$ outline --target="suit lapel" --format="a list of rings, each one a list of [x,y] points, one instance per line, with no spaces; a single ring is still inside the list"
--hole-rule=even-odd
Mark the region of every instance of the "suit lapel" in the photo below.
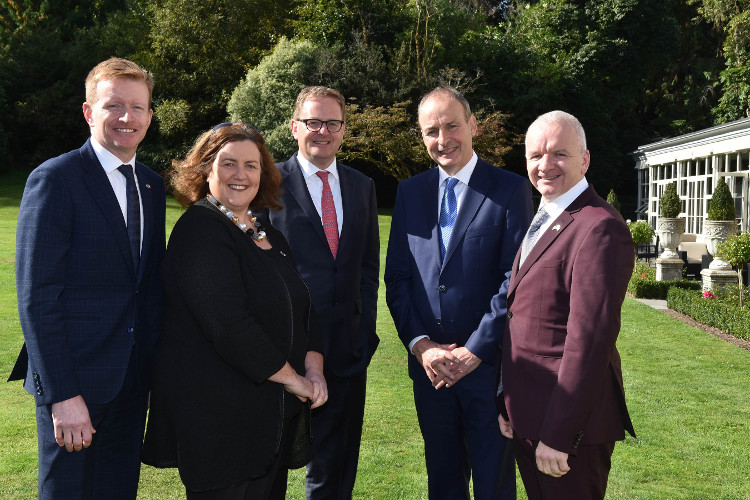
[[[487,183],[488,181],[487,176],[486,165],[480,160],[479,160],[464,192],[462,201],[448,246],[446,248],[446,256],[443,262],[443,269],[447,263],[461,240],[470,225],[487,196],[482,192],[488,188]]]
[[[427,227],[431,228],[430,239],[426,242],[428,246],[428,252],[433,256],[435,265],[437,269],[442,269],[440,250],[439,219],[439,207],[438,203],[439,195],[439,180],[438,167],[434,167],[426,173],[428,177],[426,182],[420,186],[422,190],[419,194],[418,199],[415,204],[419,209],[420,213],[414,215],[424,222]]]
[[[328,247],[328,242],[325,235],[321,219],[314,205],[308,189],[300,166],[299,166],[296,153],[291,159],[284,163],[283,184],[288,193],[293,197],[315,229],[322,242]]]
[[[511,280],[509,284],[508,297],[512,294],[520,281],[527,274],[531,267],[544,253],[565,231],[574,221],[573,214],[581,210],[589,201],[595,193],[591,186],[577,197],[548,228],[535,244],[519,270],[518,263],[520,256],[520,249],[517,254],[513,266],[513,272]]]
[[[115,240],[124,258],[128,264],[128,268],[133,270],[133,264],[126,224],[119,204],[115,195],[111,184],[96,156],[89,140],[80,150],[82,159],[83,179],[93,199],[100,209],[112,230]]]

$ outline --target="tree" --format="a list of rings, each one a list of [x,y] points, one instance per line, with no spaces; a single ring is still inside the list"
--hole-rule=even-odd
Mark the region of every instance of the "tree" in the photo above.
[[[13,165],[25,168],[34,166],[47,159],[79,146],[89,134],[81,113],[81,106],[84,100],[83,83],[88,72],[95,64],[113,55],[124,55],[131,47],[126,38],[115,41],[102,36],[111,18],[123,9],[123,2],[114,0],[92,2],[19,0],[0,3],[0,153],[4,165]],[[3,155],[3,143],[8,145]]]
[[[198,135],[212,126],[227,120],[226,107],[233,89],[241,80],[248,70],[259,62],[264,54],[273,47],[282,35],[291,31],[290,19],[293,0],[266,1],[262,0],[217,0],[210,2],[198,0],[135,0],[145,12],[145,18],[148,22],[146,43],[136,55],[154,73],[158,88],[155,116],[159,124],[165,124],[157,141],[145,144],[144,150],[160,165],[167,166],[171,159],[183,155]]]
[[[654,230],[646,220],[640,220],[642,221],[627,222],[636,250],[640,245],[649,244],[652,240],[655,234]],[[636,261],[637,259],[637,251],[636,253]]]
[[[717,254],[731,264],[737,267],[739,294],[741,308],[743,305],[743,283],[742,272],[744,264],[750,261],[750,232],[747,231],[730,235],[725,241],[718,244],[717,249]]]
[[[361,110],[351,104],[347,109],[347,139],[343,142],[340,155],[343,160],[349,162],[363,162],[376,165],[380,170],[400,181],[425,170],[431,166],[431,161],[422,144],[420,132],[412,116],[406,110],[407,102],[395,104],[387,108],[366,106]]]
[[[296,150],[297,146],[290,130],[290,122],[297,95],[302,88],[309,85],[330,85],[330,73],[335,73],[335,63],[331,54],[326,48],[318,46],[309,41],[294,41],[282,38],[271,53],[254,68],[248,71],[244,79],[234,90],[227,106],[227,110],[232,120],[241,120],[251,123],[262,131],[265,137],[267,146],[273,157],[279,160],[287,158]]]
[[[690,0],[694,4],[698,4],[700,14],[725,35],[724,42],[722,47],[726,65],[720,76],[721,87],[723,91],[718,104],[713,111],[716,123],[722,123],[750,116],[750,72],[748,68],[750,48],[750,0]]]

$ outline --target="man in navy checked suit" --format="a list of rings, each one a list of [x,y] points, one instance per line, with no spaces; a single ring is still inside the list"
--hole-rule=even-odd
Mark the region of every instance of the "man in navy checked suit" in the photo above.
[[[10,379],[25,378],[25,389],[35,396],[39,455],[39,499],[135,499],[139,477],[141,448],[148,398],[150,359],[159,333],[161,317],[161,290],[158,268],[165,247],[165,188],[161,177],[134,159],[136,151],[151,122],[152,75],[132,62],[114,57],[97,65],[88,75],[83,113],[92,135],[82,148],[44,162],[28,176],[17,224],[16,272],[19,314],[26,343]]]

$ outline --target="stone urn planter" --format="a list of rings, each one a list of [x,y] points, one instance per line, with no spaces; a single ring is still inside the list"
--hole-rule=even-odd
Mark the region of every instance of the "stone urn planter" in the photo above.
[[[674,217],[658,217],[656,231],[660,239],[660,244],[665,248],[659,259],[678,259],[680,258],[676,250],[680,243],[682,236],[685,231],[685,226],[686,222],[684,218]]]
[[[716,256],[716,253],[718,244],[726,240],[728,236],[737,232],[737,224],[736,220],[705,220],[703,229],[704,239],[707,247],[707,251],[714,257],[709,266],[710,270],[732,270],[731,264]]]

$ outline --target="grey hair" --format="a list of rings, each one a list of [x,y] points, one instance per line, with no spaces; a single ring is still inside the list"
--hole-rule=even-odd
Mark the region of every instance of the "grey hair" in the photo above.
[[[581,154],[587,150],[587,145],[585,132],[579,120],[573,115],[563,111],[558,110],[554,110],[541,115],[531,124],[527,130],[526,135],[527,137],[532,128],[542,122],[549,124],[567,124],[572,126],[578,138],[578,141],[581,146]],[[526,148],[528,151],[528,143],[526,143]]]

